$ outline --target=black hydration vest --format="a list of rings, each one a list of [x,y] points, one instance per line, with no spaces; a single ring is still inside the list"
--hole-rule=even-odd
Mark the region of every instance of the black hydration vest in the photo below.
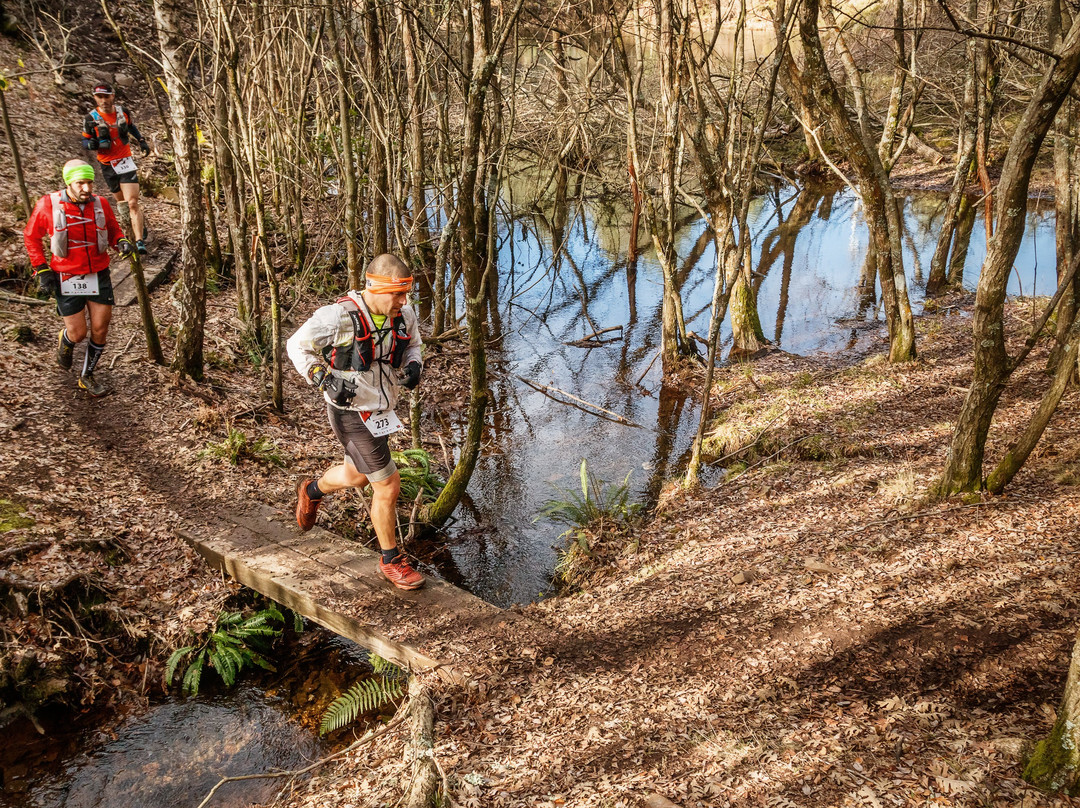
[[[354,339],[346,346],[328,346],[323,349],[324,356],[332,370],[365,372],[372,366],[374,354],[374,336],[366,318],[362,314],[358,305],[350,296],[344,296],[336,302],[346,307],[353,325]],[[411,339],[403,317],[400,313],[392,320],[390,364],[395,369],[400,368]]]

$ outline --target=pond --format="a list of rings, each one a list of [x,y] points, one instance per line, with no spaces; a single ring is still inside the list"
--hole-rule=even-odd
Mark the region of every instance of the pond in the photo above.
[[[534,519],[546,500],[577,488],[581,459],[604,482],[619,483],[627,476],[636,495],[646,497],[680,469],[696,428],[698,403],[662,386],[659,362],[661,269],[645,242],[637,262],[627,262],[630,213],[625,207],[586,201],[567,211],[562,250],[553,256],[556,217],[551,209],[502,221],[499,253],[502,344],[489,363],[491,398],[483,451],[456,522],[449,530],[449,558],[437,564],[442,576],[501,606],[535,600],[549,593],[561,526]],[[883,312],[859,291],[868,235],[857,198],[847,189],[777,187],[755,200],[750,213],[761,324],[767,337],[780,349],[801,355],[848,350],[882,350],[886,346]],[[715,259],[710,234],[699,216],[687,209],[678,232],[677,247],[688,329],[707,334]],[[913,308],[918,313],[946,197],[940,193],[920,192],[903,195],[904,257]],[[1027,231],[1008,293],[1050,295],[1056,287],[1053,203],[1032,200]],[[964,287],[974,289],[986,250],[985,222],[976,214],[963,276]],[[626,426],[554,401],[522,380],[574,395],[639,425]],[[597,328],[621,327],[603,347],[583,348],[567,344],[591,334]],[[463,439],[463,424],[457,423],[455,437]],[[730,341],[730,326],[725,324],[722,337]]]

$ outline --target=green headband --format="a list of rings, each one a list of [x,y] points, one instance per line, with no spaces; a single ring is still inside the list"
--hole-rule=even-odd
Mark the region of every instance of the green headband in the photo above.
[[[94,170],[91,166],[85,163],[82,163],[64,168],[63,173],[64,184],[69,186],[76,181],[87,180],[93,181],[95,177]]]

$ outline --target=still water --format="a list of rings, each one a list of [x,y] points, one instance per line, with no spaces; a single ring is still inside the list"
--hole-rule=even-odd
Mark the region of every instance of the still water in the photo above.
[[[534,519],[545,501],[577,486],[581,459],[602,480],[619,483],[629,473],[634,492],[644,497],[679,470],[696,428],[698,403],[662,387],[658,352],[662,273],[646,243],[636,264],[627,264],[630,213],[624,208],[585,202],[568,211],[561,251],[552,209],[503,221],[499,253],[502,345],[489,362],[491,398],[483,452],[450,536],[450,559],[437,565],[444,576],[499,606],[534,600],[548,593],[561,526]],[[884,318],[879,308],[859,293],[868,235],[858,202],[850,190],[797,189],[780,186],[754,202],[750,215],[761,321],[765,335],[783,350],[800,355],[885,348]],[[686,210],[677,245],[688,328],[706,335],[716,254],[703,220]],[[1051,203],[1032,201],[1026,235],[1009,286],[1010,294],[1052,295],[1055,286],[1054,219]],[[903,197],[905,266],[914,309],[919,312],[945,196],[927,192]],[[523,382],[521,378],[565,392],[620,415],[642,428],[625,426],[558,403]],[[985,225],[977,215],[962,283],[973,290],[986,250]],[[603,347],[583,348],[567,344],[591,334],[596,329],[622,326]],[[463,424],[456,424],[456,437],[463,438]]]

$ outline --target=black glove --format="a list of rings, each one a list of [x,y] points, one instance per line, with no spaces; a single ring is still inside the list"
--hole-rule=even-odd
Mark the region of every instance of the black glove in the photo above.
[[[308,372],[309,379],[314,386],[321,391],[325,388],[326,383],[329,377],[326,368],[321,365],[314,365]]]
[[[40,290],[51,296],[57,296],[60,290],[60,282],[57,273],[46,266],[34,267],[35,276],[38,280]]]
[[[130,241],[126,238],[121,238],[115,246],[116,249],[121,256],[126,257],[131,255],[133,251]]]
[[[142,151],[142,154],[144,157],[149,155],[151,150],[146,140],[141,138],[139,141],[139,145]]]
[[[419,362],[413,361],[408,364],[404,372],[404,378],[402,382],[402,386],[410,390],[416,388],[419,383],[421,374],[421,366]]]

